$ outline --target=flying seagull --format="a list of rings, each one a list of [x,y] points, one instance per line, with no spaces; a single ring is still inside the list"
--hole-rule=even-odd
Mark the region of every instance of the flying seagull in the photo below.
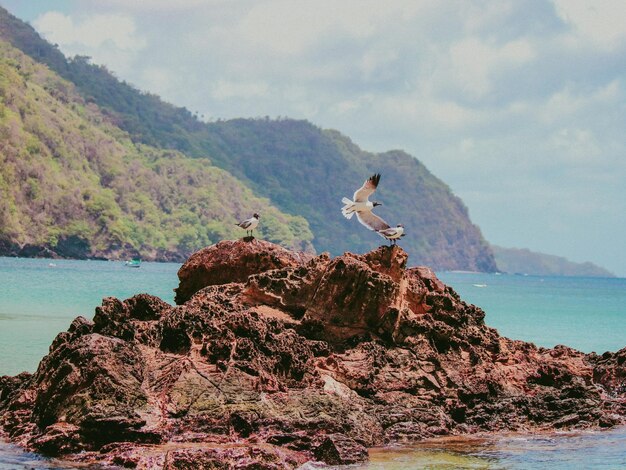
[[[380,180],[380,174],[375,174],[367,179],[362,186],[353,194],[353,201],[344,196],[341,201],[344,205],[342,208],[342,213],[347,219],[351,219],[354,214],[365,213],[369,213],[375,207],[383,203],[369,201],[369,196],[374,193]]]
[[[381,218],[370,211],[365,212],[357,212],[356,215],[360,223],[370,230],[374,231],[384,238],[388,240],[393,244],[396,244],[397,240],[402,237],[405,236],[403,224],[399,224],[395,227],[391,227]]]
[[[254,229],[258,226],[259,222],[260,216],[258,213],[254,213],[252,217],[236,224],[238,226],[244,229],[246,229],[247,235],[252,236],[252,233]]]

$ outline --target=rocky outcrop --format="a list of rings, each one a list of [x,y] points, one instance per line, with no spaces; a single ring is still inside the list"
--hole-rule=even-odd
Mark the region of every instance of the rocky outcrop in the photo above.
[[[408,443],[432,436],[506,430],[581,428],[613,425],[626,422],[625,349],[614,354],[586,355],[565,346],[547,349],[505,338],[484,324],[484,311],[465,303],[427,267],[407,268],[407,254],[399,247],[382,247],[364,255],[303,257],[262,241],[222,242],[193,255],[179,272],[178,306],[171,306],[145,293],[123,301],[108,297],[96,311],[93,322],[81,317],[56,338],[34,374],[0,378],[0,424],[9,437],[28,449],[78,460],[138,468],[294,468],[311,459],[333,464],[355,463],[367,459],[367,448],[390,443]]]
[[[234,241],[226,240],[200,250],[189,257],[178,272],[180,283],[176,291],[176,303],[181,304],[187,301],[196,292],[206,286],[224,284],[234,282],[245,282],[250,275],[274,269],[297,266],[311,259],[312,255],[307,253],[290,251],[272,243],[250,237]]]

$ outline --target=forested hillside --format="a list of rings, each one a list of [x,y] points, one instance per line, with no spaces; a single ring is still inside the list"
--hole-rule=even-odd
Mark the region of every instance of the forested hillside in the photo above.
[[[39,37],[31,27],[0,9],[0,35],[35,59],[46,64],[60,75],[73,82],[86,101],[98,104],[111,121],[126,131],[134,142],[180,151],[189,156],[212,160],[213,164],[226,170],[249,185],[256,193],[266,197],[284,212],[304,216],[308,221],[314,236],[312,242],[317,250],[338,254],[344,251],[364,251],[379,245],[383,239],[359,226],[356,220],[346,221],[339,212],[341,196],[349,196],[372,173],[382,173],[381,186],[376,198],[384,203],[378,213],[391,224],[404,223],[408,233],[401,243],[411,256],[411,263],[431,265],[437,269],[496,270],[493,254],[476,226],[471,223],[465,206],[444,183],[435,177],[417,160],[404,152],[396,151],[379,154],[364,152],[339,132],[321,129],[305,121],[257,119],[240,119],[207,123],[200,122],[187,110],[163,102],[157,96],[140,92],[128,84],[118,80],[103,67],[90,64],[88,58],[80,57],[66,59],[60,51]]]
[[[191,159],[173,150],[157,149],[130,139],[127,133],[112,125],[95,104],[87,102],[75,91],[74,86],[4,42],[0,40],[0,254],[55,254],[73,257],[121,257],[139,255],[146,259],[183,259],[193,251],[222,239],[239,237],[244,233],[234,225],[236,221],[257,211],[262,214],[261,236],[289,247],[311,250],[312,235],[304,218],[287,215],[272,206],[268,200],[256,197],[251,190],[227,172],[213,166],[205,159]]]

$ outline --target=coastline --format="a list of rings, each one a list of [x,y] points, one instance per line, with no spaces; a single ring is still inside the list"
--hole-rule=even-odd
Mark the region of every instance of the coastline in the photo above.
[[[182,264],[187,258],[186,254],[167,251],[159,251],[155,250],[149,253],[145,253],[140,256],[138,251],[134,250],[129,250],[114,252],[108,252],[97,254],[68,255],[63,252],[59,253],[46,246],[33,246],[29,245],[27,250],[21,249],[18,251],[0,251],[0,257],[24,259],[46,259],[51,261],[58,260],[70,260],[85,261],[89,260],[100,261],[124,261],[138,257],[145,261],[151,262],[170,263],[174,262]]]
[[[505,468],[514,469],[519,467],[528,470],[542,470],[548,466],[553,469],[586,468],[615,468],[626,465],[626,425],[602,430],[517,432],[479,433],[473,436],[446,436],[428,439],[409,445],[397,444],[369,449],[370,462],[349,466],[354,470],[411,470],[419,466],[433,470],[455,468],[473,468],[488,469]],[[31,470],[74,469],[102,470],[103,467],[60,459],[53,459],[25,451],[15,444],[10,443],[7,437],[0,430],[0,470],[14,470],[22,468]],[[325,469],[329,470],[346,468],[307,463],[298,468],[302,470]]]

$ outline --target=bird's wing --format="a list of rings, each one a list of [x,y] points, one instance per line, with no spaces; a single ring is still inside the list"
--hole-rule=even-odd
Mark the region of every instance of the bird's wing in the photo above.
[[[354,194],[353,198],[354,202],[364,202],[368,200],[369,195],[371,195],[376,189],[380,180],[380,174],[375,174],[366,180],[361,188],[358,189]]]
[[[360,223],[369,229],[377,232],[383,230],[389,229],[390,227],[383,219],[374,214],[370,211],[365,212],[357,212],[356,215]]]
[[[397,229],[395,228],[390,228],[382,230],[379,231],[381,235],[386,236],[392,236],[396,234],[397,233]]]
[[[248,219],[243,221],[238,224],[240,227],[245,229],[249,227],[252,223],[252,220],[250,219]]]

